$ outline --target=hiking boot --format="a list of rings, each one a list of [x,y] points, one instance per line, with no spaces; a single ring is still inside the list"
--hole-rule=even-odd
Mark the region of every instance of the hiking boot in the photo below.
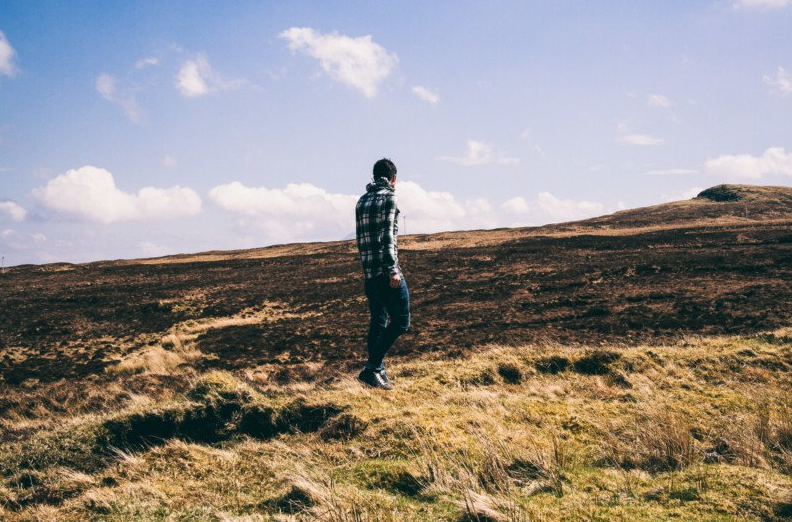
[[[371,387],[390,391],[394,389],[382,374],[369,369],[363,369],[358,376],[358,380],[364,384]]]

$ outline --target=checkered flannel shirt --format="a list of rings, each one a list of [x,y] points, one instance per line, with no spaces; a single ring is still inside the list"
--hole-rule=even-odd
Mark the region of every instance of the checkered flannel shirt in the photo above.
[[[386,178],[379,178],[366,186],[367,191],[358,201],[356,207],[356,233],[357,243],[363,267],[365,278],[369,279],[378,276],[384,272],[390,275],[401,274],[398,259],[397,236],[399,211],[394,190]]]

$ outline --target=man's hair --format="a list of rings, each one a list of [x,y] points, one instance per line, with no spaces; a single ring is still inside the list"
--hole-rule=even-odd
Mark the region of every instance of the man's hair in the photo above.
[[[391,180],[397,173],[397,169],[394,163],[390,159],[386,158],[382,158],[375,163],[373,169],[373,175],[374,179],[381,178],[385,178]]]

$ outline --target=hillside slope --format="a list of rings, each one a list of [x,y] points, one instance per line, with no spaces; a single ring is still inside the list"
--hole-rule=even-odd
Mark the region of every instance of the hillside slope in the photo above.
[[[214,252],[157,259],[15,267],[0,282],[0,520],[180,520],[223,521],[369,520],[526,521],[583,520],[780,521],[792,517],[792,406],[787,383],[792,364],[792,212],[789,188],[718,186],[692,200],[627,211],[583,221],[530,228],[408,236],[399,243],[413,301],[413,329],[398,342],[388,363],[398,391],[388,396],[360,387],[352,378],[363,357],[367,316],[359,263],[352,242],[289,245],[235,252]]]
[[[548,340],[576,343],[616,342],[674,338],[687,334],[747,333],[786,326],[792,322],[792,188],[729,186],[716,189],[739,195],[736,201],[718,202],[704,194],[693,200],[622,212],[585,221],[525,229],[445,233],[403,238],[400,257],[411,288],[414,319],[411,331],[400,339],[393,355],[447,356],[488,343],[521,343]],[[113,367],[154,349],[169,351],[174,338],[200,355],[194,363],[200,368],[277,367],[284,379],[320,377],[322,364],[356,365],[362,356],[367,315],[359,264],[352,241],[331,243],[280,246],[256,250],[151,260],[15,268],[4,277],[0,321],[0,382],[15,386],[29,379],[43,382],[87,376],[102,380]]]

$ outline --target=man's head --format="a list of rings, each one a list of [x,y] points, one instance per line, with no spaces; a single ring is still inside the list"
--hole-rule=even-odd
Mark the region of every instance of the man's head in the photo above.
[[[373,169],[373,175],[374,179],[383,178],[390,181],[392,185],[395,181],[397,169],[394,163],[389,158],[382,158],[375,163]]]

